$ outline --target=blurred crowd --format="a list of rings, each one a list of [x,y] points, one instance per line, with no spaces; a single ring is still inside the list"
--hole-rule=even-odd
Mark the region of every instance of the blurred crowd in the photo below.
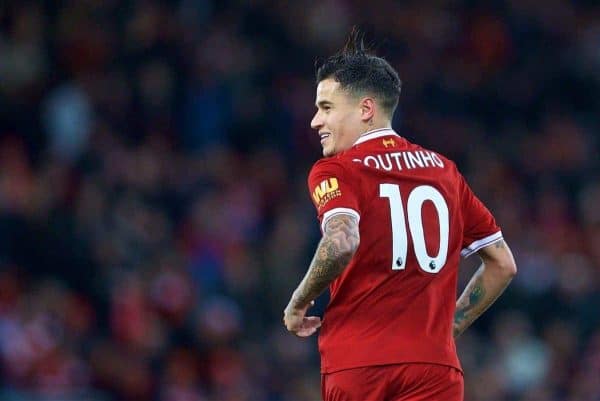
[[[318,1],[100,0],[8,0],[0,3],[0,399],[10,401],[299,401],[320,400],[320,379],[316,339],[301,340],[287,333],[280,320],[288,297],[307,267],[321,233],[305,186],[308,169],[320,156],[320,142],[309,126],[314,109],[314,63],[339,49],[353,24],[364,26],[378,53],[398,69],[404,87],[394,125],[399,134],[454,159],[475,191],[492,210],[514,252],[520,272],[503,298],[458,341],[469,401],[600,401],[600,10],[600,3],[592,0],[444,0],[394,1],[322,0]],[[475,256],[462,265],[460,285],[464,285],[478,264]],[[321,314],[327,301],[324,296],[314,309]]]

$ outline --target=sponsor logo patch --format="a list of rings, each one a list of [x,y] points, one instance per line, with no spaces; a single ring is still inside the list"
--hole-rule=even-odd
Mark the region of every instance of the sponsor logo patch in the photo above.
[[[342,194],[339,186],[337,178],[331,177],[320,182],[315,188],[312,194],[313,199],[318,208],[325,206],[330,200],[338,197]]]

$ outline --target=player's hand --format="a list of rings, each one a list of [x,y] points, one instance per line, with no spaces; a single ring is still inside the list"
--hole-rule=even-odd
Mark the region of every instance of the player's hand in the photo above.
[[[295,308],[292,304],[292,300],[290,302],[284,311],[284,316],[283,321],[288,331],[289,331],[300,337],[307,337],[315,333],[317,329],[321,326],[321,318],[317,316],[305,317],[307,309],[314,305],[314,301],[302,309]]]

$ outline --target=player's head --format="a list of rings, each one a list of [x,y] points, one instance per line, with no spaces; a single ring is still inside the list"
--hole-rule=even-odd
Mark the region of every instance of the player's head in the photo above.
[[[317,86],[316,101],[317,111],[311,122],[311,127],[319,131],[324,156],[331,156],[350,148],[361,134],[369,130],[390,126],[392,117],[398,103],[401,87],[401,82],[397,73],[386,60],[368,53],[364,46],[364,42],[359,31],[355,29],[351,33],[343,50],[326,60],[317,70],[316,76]]]

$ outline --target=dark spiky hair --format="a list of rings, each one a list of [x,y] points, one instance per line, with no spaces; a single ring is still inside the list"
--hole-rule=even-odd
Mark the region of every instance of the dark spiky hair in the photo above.
[[[317,84],[325,79],[332,78],[339,83],[341,88],[346,90],[357,96],[368,94],[374,96],[391,118],[397,106],[401,89],[401,82],[398,74],[385,59],[376,56],[369,53],[364,44],[364,36],[358,28],[354,27],[349,36],[343,49],[323,62],[317,69],[316,76]]]

